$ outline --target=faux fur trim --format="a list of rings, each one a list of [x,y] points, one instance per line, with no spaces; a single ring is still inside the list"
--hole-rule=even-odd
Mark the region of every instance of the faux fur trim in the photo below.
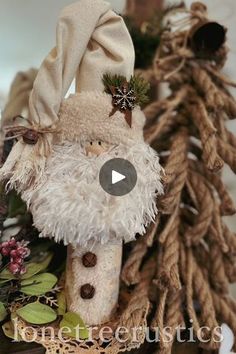
[[[117,111],[113,116],[109,116],[113,108],[111,95],[102,92],[90,91],[72,95],[62,103],[59,115],[59,119],[60,119],[58,128],[61,132],[59,137],[60,141],[75,141],[79,142],[83,139],[84,141],[99,140],[106,142],[113,145],[114,143],[119,144],[132,145],[135,143],[143,141],[143,128],[145,121],[145,116],[138,106],[132,111],[132,125],[131,129],[125,120],[124,113]]]
[[[53,152],[47,163],[45,174],[45,181],[36,189],[29,189],[22,194],[23,199],[27,202],[32,212],[35,226],[41,231],[41,236],[52,237],[58,242],[62,240],[67,244],[86,246],[90,242],[99,242],[103,244],[121,239],[127,242],[135,239],[136,234],[144,234],[146,226],[153,221],[157,213],[156,196],[163,193],[160,174],[162,169],[156,152],[144,143],[128,147],[121,145],[114,147],[109,151],[97,157],[93,156],[86,156],[80,144],[68,144],[54,146]],[[130,193],[122,197],[115,197],[106,193],[99,184],[99,172],[105,162],[116,157],[125,158],[133,164],[137,171],[138,179],[136,186]]]

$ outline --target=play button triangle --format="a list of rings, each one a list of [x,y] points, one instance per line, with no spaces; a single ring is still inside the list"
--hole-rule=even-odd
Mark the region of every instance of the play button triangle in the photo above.
[[[121,174],[118,172],[114,170],[112,170],[112,183],[113,185],[125,179],[126,177],[125,175]]]

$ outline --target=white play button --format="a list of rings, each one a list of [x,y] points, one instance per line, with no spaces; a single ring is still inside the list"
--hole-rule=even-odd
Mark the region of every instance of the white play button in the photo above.
[[[127,194],[132,191],[136,184],[137,180],[137,174],[135,169],[133,165],[127,160],[119,158],[113,158],[115,159],[108,160],[102,167],[99,174],[99,179],[101,187],[108,193],[114,196],[123,196]]]
[[[126,176],[121,174],[114,170],[112,170],[112,184],[115,184],[125,179],[126,177]]]

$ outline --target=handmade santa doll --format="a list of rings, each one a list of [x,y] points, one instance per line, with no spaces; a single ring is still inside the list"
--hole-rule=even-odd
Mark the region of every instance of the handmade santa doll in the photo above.
[[[1,172],[1,178],[8,179],[8,186],[18,188],[32,213],[35,225],[44,237],[49,237],[68,246],[68,254],[66,274],[66,293],[68,310],[79,313],[87,325],[101,324],[109,320],[116,307],[118,298],[122,251],[122,242],[134,241],[137,234],[144,235],[146,226],[153,221],[157,213],[156,200],[157,194],[163,193],[160,178],[161,169],[157,154],[143,141],[143,129],[145,118],[139,106],[146,94],[146,85],[142,79],[133,77],[134,63],[134,49],[130,36],[122,18],[111,10],[109,4],[101,0],[81,0],[64,9],[60,16],[57,29],[57,44],[42,64],[35,82],[29,101],[30,123],[28,128],[14,127],[15,133],[20,136]],[[123,196],[115,196],[108,193],[100,186],[99,175],[105,163],[114,158],[121,158],[130,162],[136,170],[138,181],[131,192]],[[63,100],[72,82],[76,76],[76,93]]]

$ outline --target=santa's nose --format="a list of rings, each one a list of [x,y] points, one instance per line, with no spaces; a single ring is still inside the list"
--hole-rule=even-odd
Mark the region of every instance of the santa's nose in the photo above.
[[[85,149],[87,156],[98,156],[107,151],[108,149],[108,144],[105,143],[101,141],[90,141],[85,144]]]

